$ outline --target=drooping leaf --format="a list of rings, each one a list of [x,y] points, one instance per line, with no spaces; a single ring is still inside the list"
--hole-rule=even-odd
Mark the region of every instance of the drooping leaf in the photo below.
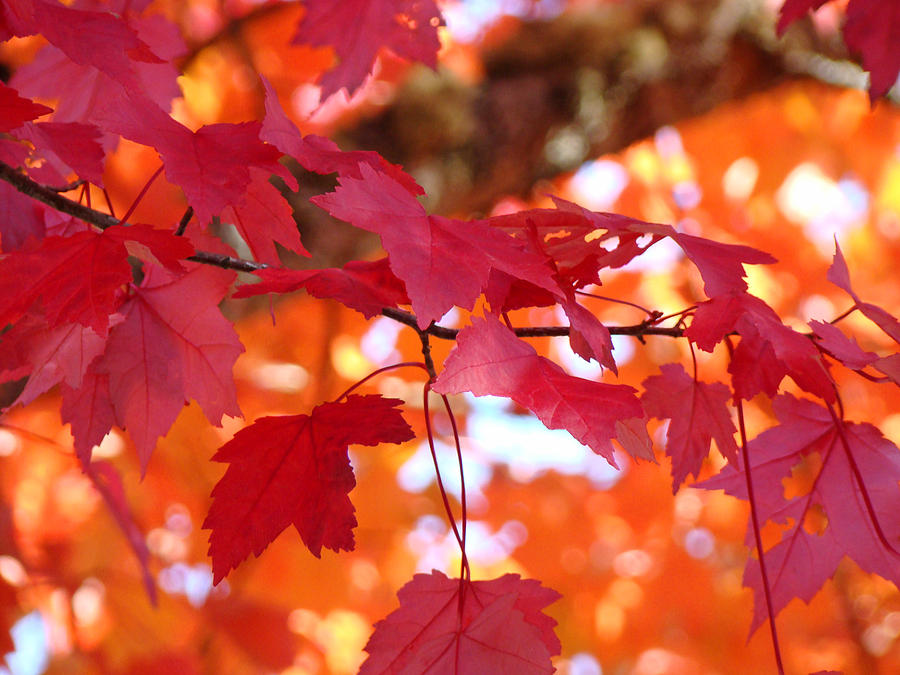
[[[119,308],[124,320],[111,330],[105,352],[92,366],[96,375],[108,375],[109,398],[116,413],[116,423],[128,431],[145,470],[158,438],[166,433],[187,401],[196,398],[211,424],[220,425],[223,415],[240,416],[231,372],[237,357],[243,350],[230,322],[223,317],[218,306],[230,286],[231,275],[206,267],[200,267],[176,278],[158,268],[150,268],[141,286],[132,290],[132,296]]]
[[[447,394],[469,391],[477,396],[490,395],[508,397],[531,411],[550,429],[566,429],[575,438],[606,459],[612,466],[617,467],[611,440],[617,436],[616,421],[628,418],[643,418],[643,411],[632,387],[591,381],[569,375],[553,362],[537,354],[533,347],[518,338],[495,317],[489,315],[483,319],[473,319],[472,325],[462,330],[454,347],[433,387],[436,392]]]
[[[397,593],[401,606],[375,625],[375,631],[364,649],[370,654],[360,670],[361,675],[397,673],[496,673],[537,674],[554,672],[550,657],[560,653],[561,646],[553,630],[556,622],[540,610],[561,597],[555,591],[541,586],[538,581],[520,578],[518,574],[508,574],[492,580],[464,581],[449,578],[435,569],[431,574],[417,574]]]
[[[121,97],[122,85],[120,81],[92,65],[77,63],[55,46],[48,44],[39,51],[33,61],[16,70],[11,81],[26,95],[57,100],[54,116],[54,122],[97,123],[98,102],[116,100]],[[173,99],[182,94],[176,80],[179,72],[171,61],[183,55],[187,49],[178,27],[161,14],[140,16],[124,7],[108,8],[117,13],[158,58],[158,62],[130,61],[128,65],[134,71],[139,82],[141,94],[164,110],[169,110]],[[106,133],[104,146],[109,147],[113,138]],[[139,9],[135,3],[129,3],[133,9]]]
[[[733,435],[736,430],[728,410],[730,391],[724,384],[700,382],[689,376],[680,364],[671,363],[660,366],[661,374],[646,379],[643,383],[646,392],[640,397],[644,409],[651,417],[670,420],[667,432],[666,454],[672,458],[673,492],[677,491],[688,475],[698,476],[703,461],[709,453],[711,440],[715,439],[718,450],[732,463],[737,463],[738,451]]]
[[[342,269],[294,270],[275,268],[264,268],[254,273],[263,280],[257,284],[241,286],[232,297],[241,298],[268,293],[287,293],[303,288],[314,297],[335,299],[350,308],[360,312],[367,318],[380,314],[382,309],[409,303],[403,283],[391,273],[387,257],[373,262],[355,261],[348,262]]]
[[[507,235],[475,221],[452,220],[427,214],[419,202],[402,186],[386,174],[377,172],[366,164],[360,164],[361,180],[343,176],[336,191],[315,197],[312,201],[333,215],[362,229],[378,233],[389,256],[392,270],[404,282],[420,327],[425,328],[433,321],[437,321],[455,305],[471,310],[477,297],[487,285],[491,269],[495,268],[554,292],[558,288],[544,260]]]
[[[213,490],[213,503],[202,527],[211,530],[209,552],[216,584],[253,552],[257,557],[288,525],[293,524],[312,553],[319,558],[322,546],[336,551],[353,549],[356,518],[348,494],[356,484],[348,455],[348,445],[353,444],[374,446],[383,443],[403,443],[414,436],[397,407],[403,402],[375,395],[351,395],[346,400],[321,404],[309,414],[262,418],[240,431],[215,454],[214,461],[230,463],[226,473]]]
[[[323,100],[343,87],[353,94],[371,70],[379,50],[385,48],[399,56],[435,67],[437,52],[440,46],[436,29],[445,22],[433,0],[347,0],[337,3],[326,0],[308,0],[305,13],[294,39],[294,43],[333,47],[339,61],[335,67],[323,75],[320,80]]]
[[[773,398],[782,379],[787,375],[805,390],[827,401],[835,401],[834,386],[819,352],[809,339],[783,324],[775,312],[759,298],[745,292],[719,296],[700,304],[685,335],[701,349],[710,351],[731,332],[738,332],[741,338],[729,367],[732,376],[734,393],[741,398],[748,400],[761,392]]]
[[[775,611],[780,611],[795,596],[808,603],[846,555],[866,571],[877,574],[896,584],[900,583],[900,450],[871,425],[852,423],[832,417],[827,409],[813,402],[785,394],[776,398],[773,405],[780,424],[751,440],[748,449],[755,488],[756,509],[761,523],[769,521],[788,525],[779,542],[764,554]],[[813,458],[821,464],[805,495],[786,497],[782,482],[796,465]],[[742,473],[729,464],[719,475],[696,486],[710,489],[724,489],[727,493],[747,500],[746,480]],[[766,620],[766,607],[758,561],[749,559],[743,581],[755,594],[753,632]],[[753,537],[748,523],[748,542]]]

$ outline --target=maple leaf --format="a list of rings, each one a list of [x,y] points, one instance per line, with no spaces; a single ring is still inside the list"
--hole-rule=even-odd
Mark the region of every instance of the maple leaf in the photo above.
[[[105,128],[143,145],[154,147],[162,158],[167,178],[183,190],[200,223],[204,225],[227,206],[241,206],[251,182],[251,168],[255,167],[290,180],[290,173],[277,161],[280,155],[276,148],[265,144],[258,138],[262,125],[258,122],[206,125],[194,132],[175,120],[150,101],[142,98],[121,96],[104,107],[103,111],[97,114]],[[268,193],[269,198],[282,200],[280,193],[273,191]]]
[[[716,297],[699,305],[685,335],[701,349],[710,352],[729,333],[736,331],[742,336],[729,366],[735,395],[748,400],[761,392],[773,398],[784,376],[789,376],[803,389],[830,402],[835,400],[834,386],[819,352],[809,339],[783,324],[775,312],[761,299],[746,293],[735,293]]]
[[[736,431],[727,408],[731,393],[725,384],[700,382],[689,376],[680,364],[671,363],[660,366],[661,375],[653,376],[642,382],[646,392],[641,396],[641,402],[647,414],[658,419],[670,419],[667,434],[666,454],[672,458],[673,494],[683,482],[689,473],[698,476],[703,461],[709,453],[711,440],[715,439],[718,449],[730,462],[737,463],[738,450],[732,434]]]
[[[19,96],[17,90],[0,82],[0,132],[7,132],[20,126],[26,122],[52,112],[52,108],[34,102],[29,99]]]
[[[80,123],[48,122],[44,123],[27,123],[13,133],[16,138],[29,141],[41,155],[55,163],[62,179],[72,170],[80,177],[99,186],[103,186],[103,173],[104,151],[99,142],[101,134],[97,127]]]
[[[863,67],[871,73],[869,90],[871,100],[884,96],[897,80],[900,69],[900,50],[896,49],[900,41],[900,7],[897,3],[883,0],[850,0],[846,7],[846,15],[843,27],[843,36],[848,48],[861,57]],[[829,0],[786,0],[781,9],[777,26],[777,33],[781,36],[789,25],[810,11],[817,10]]]
[[[3,356],[0,362],[0,381],[16,379],[28,375],[28,380],[24,388],[12,405],[26,405],[58,383],[63,382],[73,388],[81,387],[82,379],[90,364],[104,349],[106,341],[92,329],[76,323],[64,324],[51,328],[43,321],[33,317],[27,317],[15,325],[0,338]]]
[[[867,571],[878,574],[896,584],[900,583],[900,486],[900,450],[870,424],[850,423],[832,416],[829,410],[811,401],[784,394],[773,400],[779,425],[762,433],[749,443],[748,449],[755,488],[756,509],[761,522],[790,523],[779,542],[765,553],[765,558],[774,607],[777,614],[794,596],[808,602],[835,570],[845,554]],[[814,455],[821,464],[808,494],[785,498],[782,482],[800,462]],[[730,464],[717,476],[694,486],[709,489],[721,489],[736,497],[747,499],[745,476]],[[745,571],[744,582],[755,593],[754,616],[751,631],[755,631],[767,617],[758,561],[751,559]],[[748,542],[753,537],[748,523]]]
[[[340,176],[361,179],[360,164],[367,164],[376,170],[389,175],[411,193],[415,195],[424,194],[424,190],[407,174],[398,166],[388,162],[379,154],[373,151],[343,151],[330,139],[315,135],[303,136],[294,123],[288,118],[280,104],[274,88],[265,78],[261,77],[265,92],[265,105],[266,113],[260,138],[278,148],[281,152],[294,158],[307,170],[320,174],[336,173]],[[297,186],[289,181],[289,185]]]
[[[900,345],[900,322],[888,312],[879,306],[862,301],[852,288],[847,265],[837,241],[834,242],[836,248],[833,262],[827,273],[828,280],[847,292],[854,301],[857,308],[886,334]]]
[[[365,164],[360,164],[361,180],[345,176],[340,179],[340,186],[333,192],[314,197],[311,201],[335,216],[362,229],[378,233],[389,257],[392,270],[405,284],[419,327],[424,329],[433,321],[437,321],[455,305],[471,310],[477,297],[487,285],[492,267],[551,291],[559,290],[550,269],[540,255],[531,252],[513,238],[476,221],[459,221],[428,215],[420,203],[397,181]]]
[[[121,302],[121,287],[132,279],[132,272],[127,260],[129,242],[137,242],[156,259],[163,260],[170,266],[178,266],[177,260],[193,254],[194,250],[189,242],[168,232],[160,231],[146,225],[110,227],[100,234],[90,231],[79,232],[67,237],[47,237],[34,245],[13,253],[0,261],[0,326],[16,321],[36,303],[40,302],[44,317],[51,327],[74,322],[93,328],[98,335],[106,337],[110,316]]]
[[[386,48],[398,56],[435,67],[437,52],[440,46],[436,28],[445,24],[434,0],[348,0],[338,3],[327,0],[307,0],[305,14],[293,39],[293,43],[333,47],[339,60],[339,64],[319,78],[323,99],[344,87],[351,94],[360,86],[372,68],[379,49]]]
[[[122,82],[89,64],[77,63],[51,43],[40,50],[32,62],[17,69],[11,81],[26,95],[58,101],[53,115],[56,122],[95,122],[98,101],[109,101],[121,98]],[[123,2],[120,7],[106,7],[117,13],[158,58],[158,62],[132,61],[127,65],[137,76],[140,94],[165,110],[169,110],[172,99],[182,95],[177,82],[179,72],[171,61],[185,54],[187,49],[177,26],[160,14],[140,17]],[[111,147],[116,139],[106,133],[104,140],[104,147]],[[129,3],[133,9],[136,3]]]
[[[365,648],[369,655],[359,671],[361,675],[380,673],[508,673],[527,674],[554,673],[551,657],[560,653],[561,646],[553,631],[556,622],[540,610],[562,597],[555,591],[541,586],[540,582],[511,574],[490,580],[469,581],[449,578],[434,569],[431,574],[417,574],[397,592],[401,606],[375,625],[375,629]]]
[[[537,209],[490,218],[487,222],[496,227],[523,232],[533,228],[537,232],[541,249],[553,258],[559,272],[575,282],[575,289],[592,282],[597,272],[607,267],[615,269],[623,266],[664,238],[670,238],[680,246],[686,256],[698,269],[704,281],[704,289],[708,297],[747,290],[743,264],[771,264],[777,261],[771,255],[748,246],[722,243],[682,233],[669,225],[642,221],[619,214],[595,212],[563,199],[553,197],[557,210]]]
[[[372,395],[350,395],[346,400],[321,404],[309,414],[262,418],[240,431],[213,456],[214,461],[230,463],[225,474],[212,491],[213,503],[202,528],[211,530],[209,550],[216,584],[251,553],[257,556],[292,522],[312,554],[319,558],[323,546],[335,551],[353,550],[356,519],[348,494],[356,484],[348,454],[349,444],[374,446],[383,443],[402,443],[415,436],[397,408],[403,401]]]
[[[253,167],[250,172],[251,180],[240,204],[227,207],[222,214],[222,220],[233,223],[257,260],[264,263],[277,265],[281,262],[273,241],[278,242],[290,250],[305,256],[310,255],[302,243],[297,225],[293,217],[293,210],[278,190],[269,181],[269,173]]]
[[[141,85],[132,67],[132,62],[162,63],[161,59],[138,37],[137,33],[120,18],[108,12],[91,11],[67,7],[55,1],[33,0],[33,22],[27,29],[32,33],[39,32],[52,44],[66,54],[69,59],[81,65],[91,66],[104,73],[127,88],[137,91]],[[83,36],[93,36],[89,41]]]
[[[192,398],[197,400],[211,424],[220,425],[223,415],[240,416],[240,410],[236,402],[232,368],[243,348],[230,322],[221,315],[218,305],[230,287],[233,274],[212,268],[199,266],[187,274],[175,277],[159,268],[150,266],[140,287],[132,288],[132,296],[118,308],[124,319],[111,329],[104,353],[91,365],[94,373],[108,376],[109,398],[115,411],[117,424],[127,430],[135,445],[144,471],[158,438],[166,433],[187,401]]]
[[[265,268],[254,272],[262,281],[257,284],[241,286],[234,294],[233,298],[243,298],[268,293],[287,293],[303,288],[313,297],[334,299],[370,318],[381,313],[382,309],[410,303],[402,282],[391,272],[387,257],[373,262],[350,261],[342,269],[292,270],[277,268]]]
[[[473,319],[472,324],[459,333],[456,345],[444,364],[444,369],[433,385],[434,391],[445,394],[470,392],[477,396],[490,395],[507,397],[531,411],[550,429],[565,429],[576,439],[590,448],[618,469],[610,440],[617,436],[616,421],[628,418],[643,418],[643,411],[632,387],[591,381],[569,375],[553,362],[537,354],[533,347],[519,339],[494,316],[489,315],[482,319]]]
[[[109,374],[97,373],[92,367],[83,376],[81,384],[78,388],[69,387],[64,380],[60,386],[61,398],[60,416],[63,422],[70,424],[75,453],[83,467],[91,463],[92,448],[100,443],[116,422],[116,415],[109,393]]]

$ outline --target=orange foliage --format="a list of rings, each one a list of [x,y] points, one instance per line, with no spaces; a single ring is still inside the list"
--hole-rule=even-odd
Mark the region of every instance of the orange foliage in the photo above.
[[[199,529],[222,468],[208,460],[245,422],[227,419],[223,429],[211,428],[196,405],[189,405],[157,449],[144,480],[126,437],[113,432],[95,452],[120,470],[135,517],[144,531],[162,591],[158,608],[149,605],[131,549],[75,461],[54,393],[4,415],[0,436],[0,612],[3,622],[36,608],[48,627],[51,673],[350,673],[360,665],[372,623],[396,607],[396,590],[416,571],[439,565],[454,574],[458,561],[434,482],[417,474],[424,432],[420,372],[410,368],[377,378],[362,389],[407,399],[407,418],[420,438],[402,446],[352,449],[357,485],[352,494],[359,521],[356,552],[312,558],[292,529],[212,589],[205,532]],[[473,577],[521,572],[564,594],[550,609],[565,651],[555,665],[569,673],[589,654],[607,673],[758,673],[772,669],[772,650],[766,628],[747,641],[752,596],[741,585],[747,508],[735,499],[686,487],[673,497],[667,464],[627,464],[619,476],[603,471],[600,458],[589,457],[573,470],[531,465],[532,457],[496,454],[475,432],[473,400],[459,398],[451,403],[463,424],[469,474]],[[865,94],[805,82],[789,84],[667,130],[595,165],[626,183],[619,194],[599,195],[600,184],[565,175],[554,182],[561,197],[652,221],[673,222],[720,241],[745,243],[776,255],[780,264],[750,271],[750,289],[790,322],[834,317],[850,305],[848,297],[825,280],[836,226],[859,295],[900,314],[895,272],[900,244],[900,114],[885,104],[870,112]],[[239,401],[247,422],[263,415],[306,412],[386,362],[421,359],[417,335],[383,318],[370,322],[334,303],[298,295],[238,321],[239,336],[247,349],[235,367]],[[304,131],[335,126],[300,120],[308,85],[332,58],[326,51],[286,46],[300,10],[296,6],[265,12],[240,34],[199,51],[188,66],[180,114],[192,125],[257,118],[263,103],[253,69],[270,79]],[[778,619],[788,671],[842,670],[848,673],[900,672],[900,596],[893,586],[846,563],[808,608],[795,600]],[[609,275],[599,292],[668,313],[685,309],[702,297],[700,278],[680,261],[662,254],[650,268]],[[877,423],[893,441],[900,443],[900,392],[840,375],[849,418]],[[123,211],[159,164],[154,152],[123,141],[107,167],[106,180],[115,210]],[[651,336],[646,343],[619,341],[620,382],[638,384],[669,360],[691,361],[685,342]],[[176,223],[186,205],[161,177],[136,211],[137,222]],[[634,323],[644,318],[638,309],[587,298],[583,303],[609,324]],[[698,353],[701,378],[722,379],[724,355]],[[539,338],[534,346],[576,369],[565,342]],[[772,423],[769,409],[753,405],[747,410],[750,436]],[[878,333],[855,316],[846,320],[866,335],[865,350],[886,347]],[[551,311],[534,310],[513,320],[542,326],[557,320]],[[6,59],[23,58],[35,48],[25,41],[3,50]],[[437,405],[432,407],[438,434],[447,441],[450,424]],[[186,25],[218,10],[194,2]],[[435,340],[434,357],[439,366],[452,345]],[[703,475],[713,474],[723,462],[715,453]],[[515,411],[503,411],[505,424],[525,420]],[[329,118],[349,125],[359,110]],[[455,57],[470,62],[473,54],[463,49]],[[658,449],[663,431],[650,427]],[[558,452],[548,439],[547,456]]]

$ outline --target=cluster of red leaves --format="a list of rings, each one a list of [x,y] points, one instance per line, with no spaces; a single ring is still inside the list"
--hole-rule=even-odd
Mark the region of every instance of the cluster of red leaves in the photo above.
[[[0,38],[41,34],[50,43],[0,91],[0,161],[32,185],[63,185],[73,175],[102,187],[103,158],[120,137],[156,149],[169,182],[180,187],[195,217],[181,223],[92,225],[59,213],[2,183],[0,326],[11,326],[0,338],[0,380],[29,379],[17,402],[24,405],[57,384],[82,466],[112,509],[145,567],[148,552],[130,521],[117,474],[109,465],[92,461],[92,449],[114,425],[127,430],[145,469],[158,438],[166,434],[186,401],[196,399],[212,424],[240,414],[230,371],[243,348],[218,306],[232,287],[234,272],[202,264],[232,253],[204,230],[213,217],[234,223],[256,259],[261,283],[241,287],[234,297],[305,290],[317,297],[332,298],[368,316],[409,305],[422,335],[452,307],[486,309],[459,332],[455,349],[429,387],[440,393],[507,396],[532,412],[549,428],[565,430],[616,466],[614,440],[636,459],[653,459],[646,420],[670,419],[666,452],[673,460],[673,489],[699,471],[713,438],[730,466],[703,486],[749,498],[742,480],[751,469],[760,487],[754,507],[761,519],[794,524],[765,556],[773,571],[767,586],[758,560],[749,562],[745,582],[757,592],[755,627],[766,618],[764,597],[778,610],[793,596],[809,600],[844,555],[898,583],[898,451],[873,427],[844,421],[829,362],[860,372],[873,367],[876,381],[900,383],[900,356],[867,353],[832,324],[811,322],[812,338],[786,326],[766,303],[748,293],[743,265],[775,263],[766,252],[687,235],[670,226],[587,210],[559,199],[555,207],[468,221],[429,215],[416,198],[423,190],[402,170],[372,152],[343,152],[327,138],[303,136],[285,114],[267,82],[264,121],[186,128],[166,112],[178,90],[173,59],[185,49],[175,29],[161,15],[143,16],[144,2],[102,4],[84,0],[67,7],[53,0],[14,0],[0,4]],[[292,523],[312,553],[353,549],[354,508],[348,496],[356,482],[348,458],[349,444],[403,443],[413,436],[395,400],[351,394],[296,416],[263,418],[238,433],[213,459],[228,464],[206,521],[216,582]],[[700,272],[708,299],[667,328],[703,350],[731,347],[730,383],[704,383],[674,363],[644,381],[642,396],[631,386],[596,382],[570,375],[519,337],[506,314],[513,309],[559,305],[568,317],[569,340],[575,353],[617,371],[609,328],[577,301],[577,291],[598,283],[601,270],[620,268],[668,237]],[[484,672],[552,672],[551,657],[561,651],[550,620],[541,611],[557,594],[512,574],[490,581],[453,580],[436,573],[418,576],[400,591],[401,608],[376,626],[363,672],[479,671]],[[380,48],[434,65],[440,14],[431,0],[309,0],[295,40],[334,48],[339,64],[322,78],[323,93],[360,86]],[[288,154],[313,173],[338,173],[338,189],[312,201],[332,215],[380,236],[386,259],[300,273],[281,268],[275,243],[306,255],[284,197],[268,181],[273,173],[297,187],[278,159]],[[895,3],[851,0],[845,33],[873,73],[873,96],[884,92],[897,74]],[[730,407],[761,394],[773,399],[780,425],[738,448]],[[855,295],[839,248],[828,277],[850,295],[859,311],[900,343],[900,322]],[[780,480],[812,453],[822,460],[814,488],[802,497],[783,498]],[[828,515],[824,531],[811,536],[802,525],[814,507]],[[787,2],[780,27],[821,2]],[[888,26],[881,41],[858,38],[871,21]],[[816,401],[779,393],[786,376]],[[54,110],[26,97],[59,100]],[[652,316],[642,329],[661,327],[662,317]]]

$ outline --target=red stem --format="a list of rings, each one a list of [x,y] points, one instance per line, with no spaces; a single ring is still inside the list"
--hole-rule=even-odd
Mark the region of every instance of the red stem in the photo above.
[[[120,220],[120,225],[126,222],[132,214],[155,180],[163,171],[164,167],[161,165],[146,183],[132,203],[131,205],[124,215]]]
[[[467,580],[471,578],[471,573],[466,552],[467,520],[467,501],[464,471],[462,454],[458,429],[457,424],[447,397],[446,395],[440,394],[449,418],[453,434],[458,461],[460,475],[461,495],[461,567],[460,574],[461,578],[465,577]]]
[[[463,541],[450,505],[448,496],[442,480],[435,449],[433,433],[430,419],[429,402],[430,383],[426,383],[423,389],[423,405],[427,439],[431,453],[435,470],[437,483],[440,491],[443,503],[451,528],[458,543],[462,550]]]
[[[739,397],[735,396],[733,400],[737,412],[741,442],[742,458],[744,463],[746,484],[754,536],[759,558],[759,563],[771,634],[776,663],[779,675],[784,675],[784,668],[779,643],[770,586],[764,557],[764,553],[754,491],[742,403]],[[731,341],[727,336],[725,341],[729,352],[729,357],[733,359],[734,349]]]
[[[384,372],[403,367],[417,367],[429,372],[425,364],[420,362],[402,362],[379,368],[358,381],[333,400],[336,402],[346,397],[356,389],[367,381]]]

